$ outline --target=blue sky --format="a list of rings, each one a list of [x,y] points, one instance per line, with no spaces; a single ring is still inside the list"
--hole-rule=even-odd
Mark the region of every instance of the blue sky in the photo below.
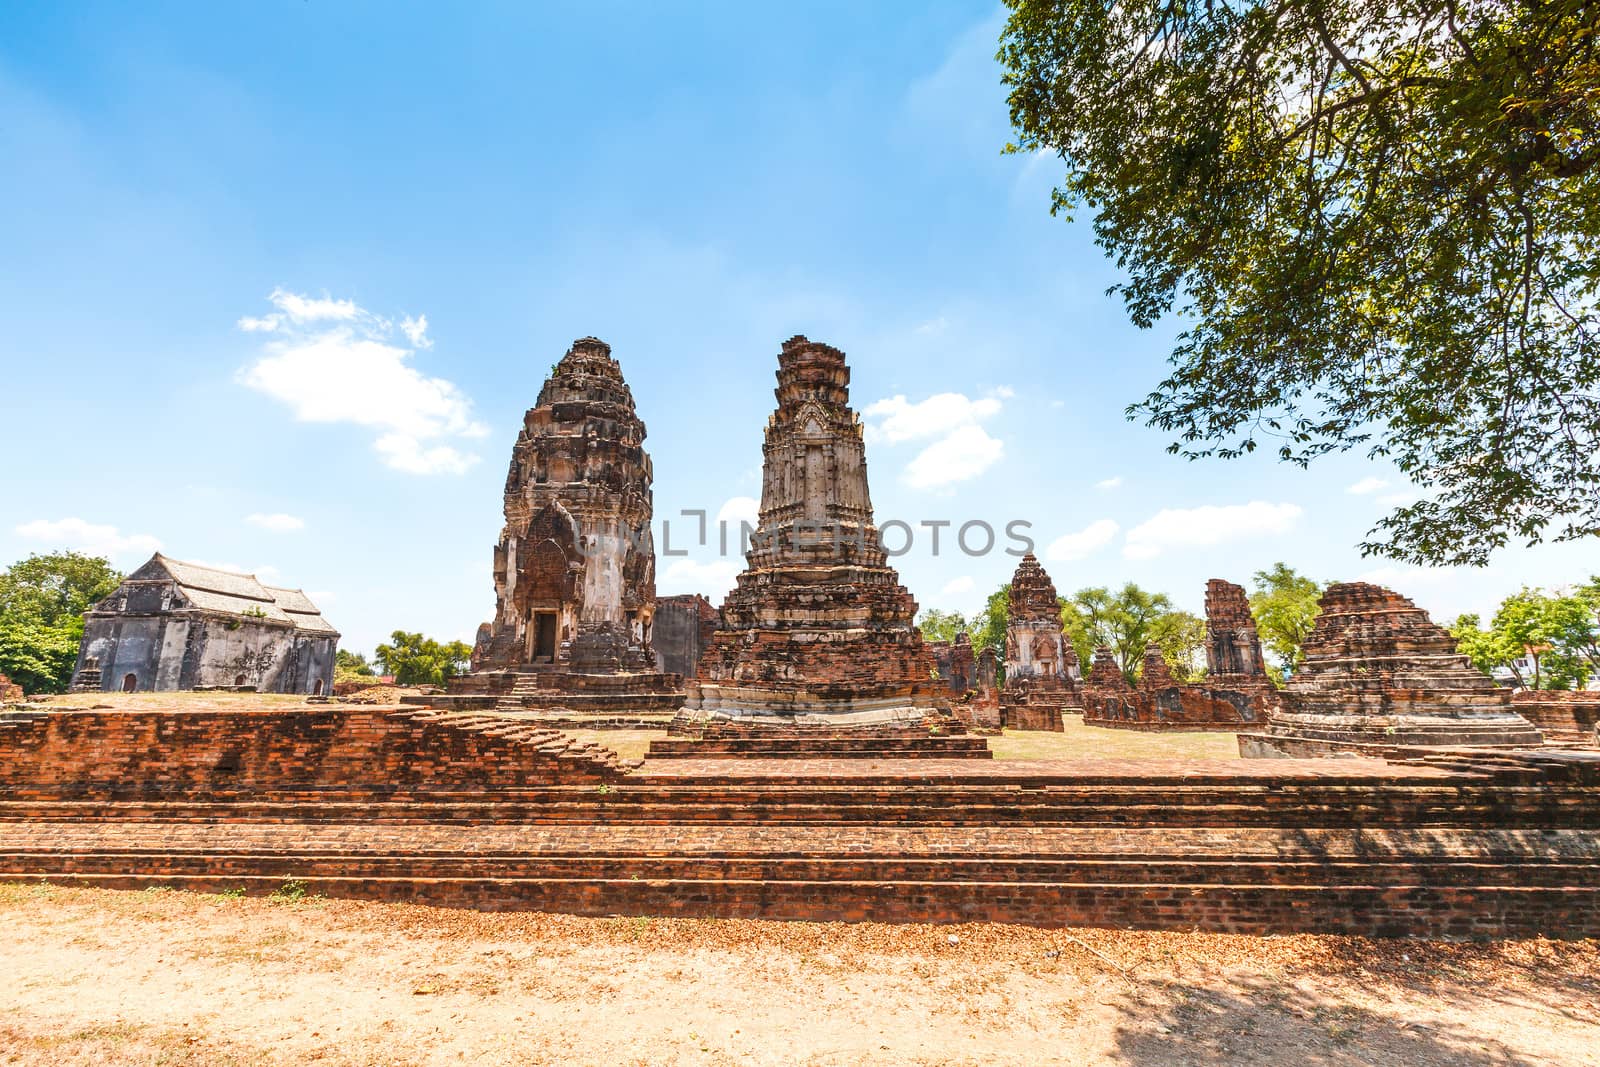
[[[1086,226],[1047,215],[1054,159],[1000,154],[1009,129],[994,53],[1001,13],[983,3],[664,6],[317,3],[0,6],[0,351],[8,416],[0,423],[0,561],[67,546],[105,551],[127,569],[152,552],[238,567],[311,591],[353,648],[368,650],[397,626],[467,639],[494,606],[489,570],[511,442],[546,373],[574,338],[591,333],[612,343],[649,429],[658,525],[686,508],[737,514],[759,490],[760,445],[780,342],[799,332],[848,352],[879,520],[1027,522],[1059,590],[1136,580],[1198,611],[1207,577],[1248,578],[1278,559],[1320,578],[1369,576],[1411,596],[1441,619],[1491,606],[1521,584],[1559,585],[1600,569],[1592,545],[1505,550],[1484,572],[1425,572],[1360,557],[1355,545],[1405,484],[1392,470],[1347,454],[1303,471],[1264,458],[1193,465],[1164,453],[1165,438],[1120,414],[1160,379],[1175,324],[1139,332],[1104,290],[1117,279]],[[971,610],[1015,568],[1012,556],[932,552],[926,528],[898,566],[922,605]],[[659,591],[724,594],[738,565],[709,548],[658,562]],[[684,544],[693,520],[674,520],[673,546]]]

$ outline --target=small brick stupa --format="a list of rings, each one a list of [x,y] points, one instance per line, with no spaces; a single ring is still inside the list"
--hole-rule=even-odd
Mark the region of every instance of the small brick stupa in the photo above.
[[[1016,729],[1062,731],[1064,709],[1081,712],[1081,671],[1078,656],[1063,631],[1060,604],[1052,580],[1032,554],[1025,555],[1016,570],[1010,586],[1005,657],[1005,684],[999,697],[1004,725]]]
[[[1298,755],[1335,754],[1355,744],[1513,748],[1541,745],[1539,730],[1512,708],[1512,694],[1472,667],[1467,657],[1457,653],[1455,640],[1405,597],[1370,583],[1345,583],[1331,586],[1321,600],[1321,612],[1304,647],[1305,661],[1281,694],[1281,709],[1270,714],[1266,737],[1257,736],[1271,751],[1256,751],[1241,738],[1242,750],[1251,755]]]
[[[767,423],[759,525],[742,575],[722,606],[719,627],[704,655],[679,723],[733,723],[741,726],[852,729],[953,724],[932,656],[914,622],[918,604],[900,583],[879,541],[869,497],[862,425],[848,402],[849,371],[842,351],[798,336],[784,343],[779,357],[777,410]]]

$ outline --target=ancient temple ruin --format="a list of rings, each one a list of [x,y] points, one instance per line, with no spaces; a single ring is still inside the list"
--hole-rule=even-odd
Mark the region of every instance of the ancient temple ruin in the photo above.
[[[659,670],[651,642],[655,604],[651,461],[643,446],[646,431],[619,365],[604,342],[588,336],[574,342],[542,387],[536,406],[527,411],[513,451],[505,487],[503,531],[493,553],[495,616],[480,627],[473,653],[471,674],[451,686],[456,695],[491,694],[510,706],[588,711],[673,710],[682,699],[677,677]]]
[[[946,686],[951,699],[959,699],[973,690],[976,684],[976,664],[969,634],[962,630],[950,641],[927,640],[926,644],[933,657],[940,681]]]
[[[75,690],[137,692],[207,689],[227,689],[322,696],[330,692],[339,635],[303,591],[265,585],[254,576],[173,559],[157,553],[86,613],[84,632],[71,686]]]
[[[722,721],[757,727],[869,728],[950,720],[932,658],[914,621],[917,603],[900,583],[878,538],[868,488],[862,424],[848,402],[849,371],[841,350],[797,336],[784,343],[779,357],[777,407],[766,428],[759,526],[736,586],[722,605],[718,629],[704,655],[681,722]]]
[[[1063,631],[1060,604],[1054,585],[1034,555],[1026,554],[1015,571],[1010,587],[1005,657],[1005,684],[999,696],[1003,723],[1009,728],[1062,731],[1064,710],[1081,711],[1081,669],[1078,656]]]
[[[1476,669],[1456,649],[1456,641],[1408,599],[1380,586],[1358,582],[1331,585],[1320,601],[1320,613],[1304,646],[1304,661],[1281,694],[1282,707],[1270,715],[1266,734],[1241,736],[1241,752],[1255,756],[1347,755],[1366,746],[1461,746],[1511,748],[1541,745],[1540,730],[1513,709],[1512,694]]]
[[[1220,579],[1210,579],[1205,592],[1207,673],[1199,682],[1180,684],[1174,677],[1161,648],[1152,644],[1145,652],[1138,686],[1129,688],[1118,670],[1115,685],[1106,674],[1098,684],[1092,679],[1084,700],[1084,724],[1147,730],[1240,730],[1262,725],[1277,696],[1266,673],[1260,640],[1243,587]]]

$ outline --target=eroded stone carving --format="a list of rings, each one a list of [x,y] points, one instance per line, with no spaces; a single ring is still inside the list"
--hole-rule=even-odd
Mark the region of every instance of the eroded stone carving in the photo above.
[[[514,445],[505,487],[504,526],[492,558],[497,611],[493,620],[480,626],[472,658],[473,674],[452,684],[452,694],[492,693],[510,706],[608,711],[675,708],[682,697],[678,677],[658,670],[651,642],[655,604],[651,461],[643,446],[646,431],[610,346],[594,337],[579,338],[552,370]]]

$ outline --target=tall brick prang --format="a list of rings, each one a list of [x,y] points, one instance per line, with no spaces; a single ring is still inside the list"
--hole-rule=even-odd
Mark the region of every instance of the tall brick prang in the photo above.
[[[784,343],[779,357],[777,407],[766,428],[759,526],[737,585],[722,606],[719,627],[701,661],[698,683],[691,688],[685,718],[733,720],[751,726],[877,727],[894,722],[913,724],[950,718],[932,658],[914,621],[917,604],[899,581],[878,538],[868,488],[862,424],[848,402],[849,371],[841,350],[797,336]]]
[[[658,670],[651,640],[655,608],[651,461],[643,446],[646,430],[609,346],[594,337],[579,338],[552,370],[514,445],[505,486],[503,530],[493,556],[496,616],[480,627],[472,658],[473,674],[451,686],[453,694],[498,694],[508,706],[606,711],[654,709],[670,713],[681,703],[681,679]]]

